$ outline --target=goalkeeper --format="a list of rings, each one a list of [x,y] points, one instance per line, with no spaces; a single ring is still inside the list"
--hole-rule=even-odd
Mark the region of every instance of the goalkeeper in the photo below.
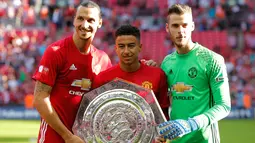
[[[171,120],[163,123],[158,126],[158,131],[162,135],[158,137],[156,142],[162,142],[169,138],[172,143],[219,143],[220,139],[218,125],[218,121],[226,117],[229,113],[231,108],[230,99],[229,86],[226,68],[223,57],[220,55],[204,47],[198,43],[194,43],[191,38],[192,31],[194,30],[194,23],[192,17],[192,10],[188,5],[175,4],[169,8],[167,18],[166,29],[176,49],[176,51],[164,58],[161,67],[167,75],[168,85],[171,92],[171,111],[170,116]]]

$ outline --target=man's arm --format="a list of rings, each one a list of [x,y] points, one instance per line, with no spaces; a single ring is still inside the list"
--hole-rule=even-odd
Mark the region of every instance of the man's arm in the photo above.
[[[208,62],[211,64],[207,64],[209,68],[207,68],[207,74],[209,78],[209,88],[211,89],[211,93],[213,97],[212,101],[211,99],[210,109],[203,113],[199,115],[192,117],[191,117],[187,120],[179,119],[171,121],[166,122],[159,125],[159,128],[160,134],[165,134],[164,138],[174,139],[177,137],[181,137],[184,135],[196,130],[203,128],[212,124],[224,118],[229,114],[231,107],[229,88],[229,86],[226,68],[223,57],[221,56],[216,56],[212,58],[212,61]],[[171,129],[176,129],[174,130]]]
[[[202,114],[195,117],[194,117],[199,123],[199,128],[212,124],[226,117],[229,113],[231,109],[231,104],[229,88],[229,84],[226,67],[223,57],[218,55],[213,59],[212,66],[209,68],[211,69],[209,74],[208,74],[210,77],[209,81],[211,92],[213,96],[213,101],[211,105],[212,107],[206,112]]]
[[[77,136],[73,135],[71,131],[70,132],[64,124],[63,124],[58,115],[51,104],[49,96],[51,92],[52,88],[52,87],[43,83],[39,81],[36,81],[36,83],[34,93],[34,99],[33,104],[34,106],[38,111],[40,115],[56,132],[64,139],[66,143],[85,143]]]

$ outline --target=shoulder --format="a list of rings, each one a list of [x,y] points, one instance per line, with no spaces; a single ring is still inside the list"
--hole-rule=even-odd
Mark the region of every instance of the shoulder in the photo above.
[[[100,72],[96,77],[102,77],[110,75],[114,74],[112,73],[119,69],[121,68],[117,65],[116,65],[114,66],[113,66],[109,68],[104,71]]]
[[[224,62],[224,60],[223,56],[203,46],[199,44],[196,51],[196,55],[204,61],[208,63],[209,62],[217,61],[220,62]]]
[[[106,54],[107,53],[102,50],[98,49],[94,46],[92,44],[91,48],[91,52],[92,54],[97,56],[100,57],[108,57],[108,55]]]
[[[171,65],[174,60],[175,62],[176,58],[176,54],[177,56],[176,51],[166,56],[163,60],[161,64],[161,69],[164,71],[169,71],[167,70],[171,67],[168,65]]]
[[[164,74],[163,70],[159,67],[147,66],[149,65],[141,64],[143,65],[143,69],[148,72],[149,72],[154,75],[157,74]]]
[[[172,53],[167,55],[163,60],[161,64],[162,65],[169,63],[167,62],[171,62],[171,61],[176,59],[176,51],[175,51]]]
[[[50,52],[52,53],[56,53],[54,54],[61,52],[59,51],[63,51],[69,47],[70,47],[72,41],[70,40],[72,40],[71,37],[68,37],[61,39],[49,45],[46,50],[46,53]]]
[[[116,75],[116,73],[115,75],[117,68],[118,70],[118,66],[116,66],[118,65],[114,66],[106,70],[101,72],[96,76],[95,77],[93,83],[93,88],[96,88],[112,80]]]

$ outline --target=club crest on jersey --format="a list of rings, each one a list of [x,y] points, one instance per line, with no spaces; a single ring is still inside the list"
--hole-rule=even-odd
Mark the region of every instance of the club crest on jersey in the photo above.
[[[177,82],[176,84],[172,86],[171,91],[175,91],[177,93],[183,93],[187,91],[191,91],[193,88],[194,87],[190,85],[186,85],[182,82]]]
[[[191,78],[195,78],[197,75],[197,69],[194,67],[193,67],[189,69],[188,72],[188,76]]]
[[[152,89],[153,87],[152,83],[148,81],[144,81],[142,84],[143,87],[148,89]]]
[[[74,80],[71,85],[71,86],[80,87],[81,87],[81,90],[85,90],[88,91],[91,87],[91,80],[90,79],[82,78],[82,80]]]

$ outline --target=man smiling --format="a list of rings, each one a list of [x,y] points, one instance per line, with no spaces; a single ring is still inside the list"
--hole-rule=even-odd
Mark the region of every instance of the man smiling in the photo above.
[[[94,47],[92,44],[97,29],[101,27],[102,24],[101,11],[98,5],[91,1],[85,1],[78,6],[73,23],[75,30],[74,34],[71,36],[58,41],[48,46],[40,62],[40,65],[33,77],[36,81],[34,96],[34,107],[37,109],[41,116],[41,124],[39,133],[38,142],[43,143],[85,143],[80,138],[72,133],[72,128],[81,99],[84,94],[90,90],[92,78],[100,72],[105,70],[112,66],[109,58],[106,53]]]
[[[117,77],[131,82],[149,89],[153,90],[158,101],[167,119],[168,119],[168,111],[169,99],[167,95],[167,89],[166,76],[164,72],[160,68],[148,66],[140,62],[138,57],[142,49],[142,45],[140,42],[140,31],[136,27],[129,25],[123,25],[117,29],[115,33],[115,50],[119,58],[119,64],[107,70],[102,72],[96,76],[93,82],[93,88],[98,87],[112,80]]]

